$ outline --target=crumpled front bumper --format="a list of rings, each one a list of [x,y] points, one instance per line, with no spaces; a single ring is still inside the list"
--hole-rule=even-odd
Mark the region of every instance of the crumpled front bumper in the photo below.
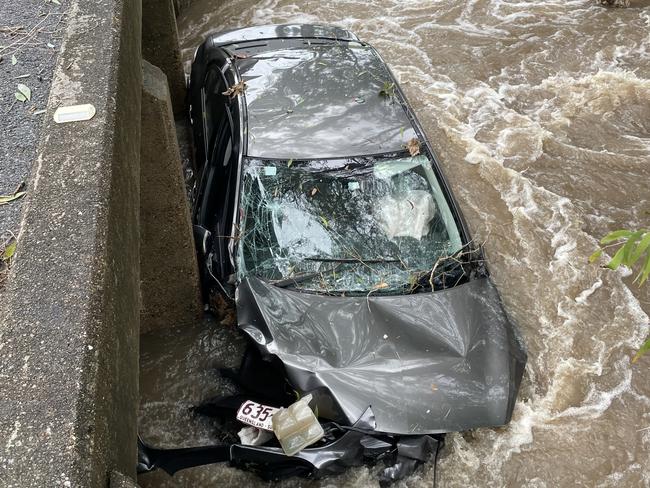
[[[383,485],[405,478],[441,447],[441,439],[426,435],[402,437],[383,436],[373,430],[376,426],[372,409],[368,408],[357,422],[342,435],[331,443],[318,447],[307,448],[292,456],[287,456],[279,447],[250,446],[238,444],[166,450],[152,448],[140,440],[139,445],[138,473],[142,474],[159,468],[164,470],[171,475],[183,469],[219,462],[229,462],[232,466],[254,472],[265,480],[274,481],[293,476],[317,478],[338,474],[350,467],[372,464],[382,459],[386,466],[379,474],[379,480]]]

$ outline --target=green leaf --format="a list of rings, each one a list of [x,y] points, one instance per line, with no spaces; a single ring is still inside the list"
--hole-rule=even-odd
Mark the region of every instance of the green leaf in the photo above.
[[[610,233],[605,236],[601,239],[600,244],[608,244],[619,239],[628,237],[634,233],[628,230],[618,230]]]
[[[61,5],[60,1],[58,0],[50,0],[51,2],[52,3],[57,5]]]
[[[650,252],[646,257],[645,263],[643,267],[635,279],[636,280],[634,281],[639,280],[639,286],[643,285],[643,283],[647,280],[650,275]]]
[[[624,247],[620,247],[614,256],[606,266],[607,267],[613,270],[616,270],[621,264],[623,260],[624,254]]]
[[[31,89],[27,86],[21,83],[17,85],[17,87],[18,91],[22,94],[23,94],[26,99],[26,100],[30,101],[31,99]]]
[[[17,243],[13,238],[12,241],[9,245],[8,244],[5,248],[2,255],[2,260],[4,261],[8,261],[12,258],[15,253],[17,245]]]
[[[27,98],[21,93],[17,92],[15,93],[15,97],[18,101],[22,102],[26,102],[27,100]]]
[[[20,198],[26,194],[25,190],[20,192],[18,192],[13,195],[0,195],[0,205],[3,205],[11,202]]]
[[[646,353],[650,350],[650,338],[648,338],[635,355],[632,360],[632,363],[634,363]]]
[[[644,237],[640,241],[636,249],[632,254],[629,260],[631,264],[634,264],[644,253],[650,246],[650,231],[647,231]]]
[[[320,216],[321,220],[322,221],[325,228],[327,228],[329,227],[329,223],[327,219],[324,216]]]
[[[395,85],[393,82],[385,81],[382,88],[379,92],[379,95],[383,97],[390,98],[394,97],[395,93]]]
[[[11,63],[12,65],[16,65],[18,61],[16,57],[14,56],[16,55],[12,55],[11,59]]]
[[[631,255],[636,243],[646,231],[640,230],[633,233],[627,240],[627,241],[623,247],[623,257],[622,264],[623,264],[629,267],[633,264],[630,260]]]
[[[293,159],[289,159],[287,163],[287,167],[291,168],[289,167],[291,167],[293,163]]]
[[[589,256],[588,261],[589,263],[593,263],[602,255],[603,251],[602,249],[597,249],[593,254]]]

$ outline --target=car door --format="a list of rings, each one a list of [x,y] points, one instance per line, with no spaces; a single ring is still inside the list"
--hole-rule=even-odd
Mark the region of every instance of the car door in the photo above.
[[[213,88],[234,84],[234,74],[229,63],[221,67],[214,66],[206,73],[206,81],[203,119],[206,123],[204,125],[205,152],[207,156],[207,161],[201,172],[199,188],[194,212],[195,228],[195,235],[199,249],[199,256],[203,259],[213,278],[224,279],[232,271],[228,248],[232,223],[236,180],[241,142],[239,127],[239,105],[235,98],[223,95],[225,89]]]
[[[220,119],[224,116],[228,99],[223,93],[227,88],[227,82],[224,73],[229,64],[229,54],[221,48],[215,47],[207,49],[203,46],[197,52],[197,57],[192,67],[189,95],[190,111],[191,120],[193,125],[196,175],[196,180],[199,181],[204,167],[210,159],[210,152],[213,146],[215,132]]]

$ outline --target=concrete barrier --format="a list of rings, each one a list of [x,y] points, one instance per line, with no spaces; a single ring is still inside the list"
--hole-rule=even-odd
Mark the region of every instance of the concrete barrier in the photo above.
[[[143,13],[142,40],[142,50],[143,58],[161,69],[167,77],[172,101],[174,114],[182,114],[185,109],[185,76],[183,71],[179,46],[175,12],[172,0],[142,0]]]
[[[139,181],[141,73],[141,8],[139,0],[71,0],[69,23],[56,68],[41,141],[29,184],[29,197],[23,212],[15,262],[2,300],[0,331],[0,487],[83,487],[108,486],[112,470],[134,479],[136,450],[136,415],[138,400],[139,244]],[[96,107],[96,116],[88,121],[57,125],[52,118],[55,107],[90,103]]]
[[[202,308],[197,261],[194,246],[188,201],[186,195],[174,120],[171,108],[167,79],[162,70],[143,60],[141,168],[140,180],[141,184],[141,294],[142,300],[140,333],[144,333],[159,327],[188,325],[201,319]]]

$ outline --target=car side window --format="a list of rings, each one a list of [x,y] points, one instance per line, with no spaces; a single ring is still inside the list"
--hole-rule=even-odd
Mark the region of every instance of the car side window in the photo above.
[[[214,237],[213,242],[213,252],[214,270],[218,276],[224,276],[229,262],[227,247],[232,218],[231,212],[227,209],[231,208],[229,201],[232,197],[233,187],[231,183],[233,168],[238,166],[232,162],[236,156],[233,152],[233,145],[231,127],[227,122],[216,135],[213,157],[206,170],[205,190],[202,198],[199,218],[205,227],[211,231]]]
[[[222,93],[235,82],[235,75],[228,63],[215,62],[208,67],[202,90],[205,159],[195,213],[195,219],[198,224],[211,232],[213,237],[212,244],[214,271],[216,275],[224,275],[230,262],[227,248],[232,225],[233,204],[238,158],[241,143],[239,139],[238,100]]]
[[[215,142],[215,137],[220,128],[224,125],[229,118],[228,102],[227,97],[223,93],[226,89],[226,80],[218,66],[214,65],[208,71],[204,85],[203,92],[204,108],[203,112],[204,116],[204,136],[206,160],[210,162]]]
[[[231,112],[231,105],[229,97],[222,94],[226,89],[227,82],[223,72],[226,65],[222,68],[219,64],[213,63],[208,67],[202,91],[203,149],[204,160],[200,162],[198,177],[200,182],[195,213],[200,224],[209,228],[207,219],[210,205],[210,192],[218,191],[214,189],[214,181],[216,177],[221,177],[215,167],[221,168],[225,165],[223,160],[226,144],[230,144],[228,151],[232,153],[233,118]],[[225,138],[226,132],[229,137]]]
[[[226,180],[225,174],[225,170],[232,156],[232,135],[229,123],[224,123],[215,134],[211,158],[203,176],[199,220],[207,228],[212,230],[217,223],[217,217],[220,207],[224,206],[226,202],[223,200]]]

